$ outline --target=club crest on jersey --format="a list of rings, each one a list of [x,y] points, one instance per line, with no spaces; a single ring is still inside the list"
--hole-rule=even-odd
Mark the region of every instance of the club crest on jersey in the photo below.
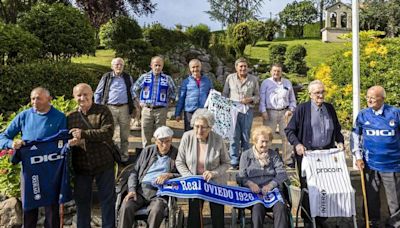
[[[395,126],[395,122],[393,118],[392,120],[390,120],[389,124],[392,128],[393,127]]]
[[[61,149],[62,148],[64,143],[63,144],[63,140],[58,140],[58,148]]]

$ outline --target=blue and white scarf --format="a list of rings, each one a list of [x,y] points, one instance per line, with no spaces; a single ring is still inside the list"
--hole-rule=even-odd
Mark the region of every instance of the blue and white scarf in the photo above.
[[[202,176],[190,176],[188,177],[184,177],[172,179],[166,182],[164,185],[158,186],[159,189],[157,193],[158,196],[171,196],[181,198],[196,198],[219,204],[232,206],[239,208],[245,208],[254,205],[261,202],[265,207],[270,208],[279,201],[285,203],[278,189],[276,188],[266,194],[265,196],[261,194],[256,194],[250,191],[250,189],[242,187],[229,186],[217,184],[213,182],[206,182]]]
[[[152,97],[153,93],[153,87],[155,76],[151,73],[146,75],[143,84],[143,88],[140,95],[140,101],[141,103],[150,104],[156,106],[167,106],[168,104],[168,80],[167,76],[161,73],[158,77],[158,83],[156,95],[155,99]],[[153,104],[153,100],[155,100],[154,102]]]

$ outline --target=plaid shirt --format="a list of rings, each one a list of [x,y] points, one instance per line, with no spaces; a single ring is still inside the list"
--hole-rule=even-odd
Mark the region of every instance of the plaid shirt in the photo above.
[[[81,137],[85,142],[85,149],[79,146],[72,147],[72,159],[74,170],[77,174],[86,175],[94,175],[104,171],[113,167],[114,163],[112,153],[104,142],[111,144],[114,130],[114,125],[112,115],[110,111],[106,106],[93,103],[87,114],[80,114],[79,111],[74,111],[67,116],[68,127],[69,129],[76,128],[82,129]],[[92,125],[92,129],[83,121],[82,116]]]

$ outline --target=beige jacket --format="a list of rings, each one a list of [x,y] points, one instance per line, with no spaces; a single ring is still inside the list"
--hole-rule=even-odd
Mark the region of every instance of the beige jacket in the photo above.
[[[214,176],[211,181],[221,184],[226,184],[227,179],[226,175],[226,171],[230,165],[230,158],[228,152],[224,143],[222,137],[211,131],[208,137],[208,146],[207,153],[205,161],[205,170],[214,172]],[[194,129],[183,134],[178,151],[178,155],[176,161],[176,166],[179,172],[183,176],[187,176],[196,175],[197,165],[197,154],[198,142]]]

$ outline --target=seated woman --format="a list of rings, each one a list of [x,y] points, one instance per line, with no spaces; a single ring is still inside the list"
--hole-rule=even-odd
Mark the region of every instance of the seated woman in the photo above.
[[[253,144],[253,147],[244,152],[241,156],[239,168],[238,181],[240,185],[250,188],[252,192],[264,195],[276,187],[280,187],[284,181],[288,179],[283,163],[277,152],[269,148],[273,138],[271,128],[264,126],[260,126],[253,129],[251,135],[251,140]],[[288,228],[288,223],[287,208],[285,204],[281,202],[278,202],[273,206],[274,228]],[[266,209],[263,204],[257,204],[251,207],[252,215],[252,221],[253,227],[263,227],[263,225]]]
[[[224,143],[222,137],[211,131],[211,129],[215,121],[213,113],[212,113],[206,109],[197,109],[194,113],[191,120],[191,124],[194,129],[184,133],[181,140],[176,161],[176,166],[180,174],[183,176],[202,175],[206,181],[213,181],[220,184],[226,184],[226,179],[225,174],[230,165],[229,156]],[[202,227],[202,222],[201,213],[203,204],[203,200],[197,199],[189,199],[188,223],[187,227],[193,228],[198,227]],[[224,205],[213,203],[210,202],[212,225],[212,227],[217,228],[224,227]]]

